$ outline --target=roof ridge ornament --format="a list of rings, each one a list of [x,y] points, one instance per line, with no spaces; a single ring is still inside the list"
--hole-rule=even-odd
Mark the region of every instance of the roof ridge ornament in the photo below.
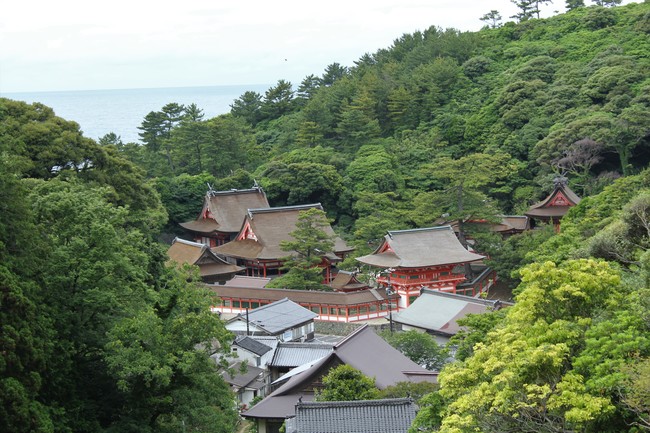
[[[568,185],[568,179],[566,176],[567,172],[563,172],[563,173],[557,175],[553,180],[554,185],[556,188],[563,187]]]

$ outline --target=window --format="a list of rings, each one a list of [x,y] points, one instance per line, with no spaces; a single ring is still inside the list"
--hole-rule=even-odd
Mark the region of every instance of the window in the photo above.
[[[251,302],[251,308],[256,309],[254,308],[258,308],[260,304],[257,302]]]
[[[233,301],[232,304],[233,302],[233,307],[236,308],[240,308],[240,301]]]
[[[249,308],[250,306],[248,301],[242,301],[241,303],[241,307],[244,308]]]
[[[232,305],[232,301],[228,299],[222,301],[222,305],[226,307],[231,307]]]

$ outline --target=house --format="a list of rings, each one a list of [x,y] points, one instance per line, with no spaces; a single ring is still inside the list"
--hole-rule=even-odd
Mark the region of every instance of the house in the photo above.
[[[203,207],[196,220],[179,224],[185,229],[190,232],[195,241],[214,247],[230,241],[239,232],[243,218],[249,208],[268,208],[269,204],[266,195],[258,185],[250,189],[241,190],[235,189],[224,191],[216,191],[209,189],[205,196]]]
[[[211,250],[207,245],[181,239],[177,237],[173,241],[167,252],[171,262],[181,265],[186,264],[198,266],[202,281],[209,283],[222,283],[233,278],[235,274],[244,270],[243,268],[227,262],[215,254]]]
[[[557,233],[560,231],[560,221],[570,208],[580,203],[581,198],[570,189],[567,183],[569,181],[564,177],[559,177],[554,180],[554,190],[543,200],[531,206],[525,214],[536,221],[553,224]]]
[[[240,265],[245,267],[249,276],[267,277],[273,275],[280,275],[284,257],[291,256],[291,252],[282,250],[280,243],[284,241],[294,240],[290,233],[296,230],[296,225],[300,212],[315,208],[323,210],[320,203],[305,205],[268,208],[249,209],[240,223],[240,229],[233,241],[216,247],[213,251],[237,261]],[[342,260],[353,248],[346,245],[344,241],[335,234],[330,225],[323,228],[326,233],[334,238],[334,251],[323,256],[321,265],[324,269],[326,283],[331,280],[331,265]]]
[[[426,288],[455,293],[459,284],[466,281],[466,277],[462,270],[462,265],[482,260],[484,256],[473,253],[464,248],[456,236],[452,227],[448,225],[435,227],[407,230],[389,231],[379,246],[372,254],[355,259],[364,264],[383,269],[378,277],[377,282],[400,295],[399,308],[406,308],[418,297],[422,288]]]
[[[317,314],[286,298],[277,301],[254,309],[238,315],[226,322],[226,328],[237,335],[265,335],[277,337],[280,341],[299,341],[312,340],[314,335],[314,319]]]
[[[259,278],[236,275],[233,279],[222,285],[211,285],[207,287],[216,294],[219,300],[217,305],[212,306],[212,311],[227,314],[243,314],[249,308],[254,308],[287,298],[319,315],[315,320],[337,322],[353,322],[385,317],[389,316],[391,304],[396,304],[400,296],[395,293],[387,294],[387,288],[383,288],[346,292],[315,291],[265,288],[264,285],[271,279],[267,278]]]
[[[440,344],[444,344],[461,329],[457,321],[471,314],[479,314],[500,309],[506,303],[496,300],[489,300],[423,288],[421,295],[407,308],[393,316],[393,321],[401,325],[403,331],[416,330],[432,334]]]
[[[263,369],[240,362],[236,362],[229,369],[221,371],[221,375],[225,382],[229,384],[236,396],[239,407],[244,410],[248,408],[252,400],[256,397],[261,394],[265,386],[265,377],[267,372]]]
[[[279,342],[267,366],[269,370],[271,383],[295,368],[320,359],[328,355],[332,350],[333,344],[309,342],[310,343],[286,342]]]
[[[272,359],[275,348],[279,341],[274,337],[258,337],[254,338],[249,336],[237,336],[231,347],[231,352],[236,355],[243,362],[258,367],[265,368],[269,361]]]
[[[333,346],[329,354],[318,360],[297,368],[297,374],[293,370],[280,378],[279,387],[252,408],[242,413],[243,417],[256,421],[259,433],[277,433],[284,420],[296,416],[296,403],[313,401],[315,392],[322,388],[322,380],[332,368],[344,364],[354,367],[367,376],[374,378],[376,386],[381,390],[401,382],[437,382],[437,373],[426,370],[389,345],[370,328],[364,325]]]
[[[299,402],[295,408],[295,417],[286,420],[286,433],[407,433],[416,415],[416,406],[412,398],[394,398],[392,399],[322,402]]]

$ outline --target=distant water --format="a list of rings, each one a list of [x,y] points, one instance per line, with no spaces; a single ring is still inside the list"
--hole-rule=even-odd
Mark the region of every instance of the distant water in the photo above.
[[[140,142],[138,128],[147,114],[152,111],[159,111],[167,103],[177,103],[187,105],[194,103],[204,112],[204,120],[230,111],[230,105],[246,91],[253,91],[263,94],[271,85],[239,85],[230,86],[188,87],[74,91],[21,93],[4,93],[0,96],[30,103],[39,102],[52,108],[57,116],[78,123],[85,136],[96,140],[108,133],[112,132],[121,137],[123,142]]]

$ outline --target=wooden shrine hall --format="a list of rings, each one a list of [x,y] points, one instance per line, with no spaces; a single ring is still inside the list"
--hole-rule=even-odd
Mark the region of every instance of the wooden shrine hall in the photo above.
[[[202,210],[196,220],[179,224],[185,229],[189,231],[196,242],[203,243],[212,247],[218,246],[230,241],[236,236],[241,227],[242,221],[248,210],[252,208],[270,208],[266,195],[260,187],[256,186],[250,189],[240,190],[236,189],[225,191],[215,191],[211,189],[206,193]]]
[[[423,288],[456,293],[457,285],[466,281],[462,265],[482,260],[484,256],[473,253],[464,248],[458,239],[451,226],[444,226],[407,230],[389,231],[380,245],[373,253],[356,259],[361,263],[384,269],[377,278],[377,283],[394,291],[400,295],[400,301],[399,308],[407,308],[419,295]]]
[[[280,242],[294,239],[289,234],[295,230],[300,212],[314,208],[323,209],[320,203],[305,205],[268,208],[249,209],[240,225],[241,229],[233,241],[220,245],[213,249],[217,253],[237,261],[239,265],[245,267],[249,276],[264,277],[272,275],[280,275],[284,257],[291,256],[291,252],[283,251],[280,246]],[[324,269],[324,284],[329,283],[332,278],[331,268],[333,264],[342,260],[354,249],[346,245],[344,241],[336,235],[329,224],[323,230],[334,239],[334,251],[324,254],[321,265]]]
[[[581,198],[571,190],[567,184],[568,178],[561,176],[554,179],[555,189],[545,199],[531,206],[525,215],[534,220],[553,224],[556,232],[560,232],[560,221],[570,208],[580,203]]]

